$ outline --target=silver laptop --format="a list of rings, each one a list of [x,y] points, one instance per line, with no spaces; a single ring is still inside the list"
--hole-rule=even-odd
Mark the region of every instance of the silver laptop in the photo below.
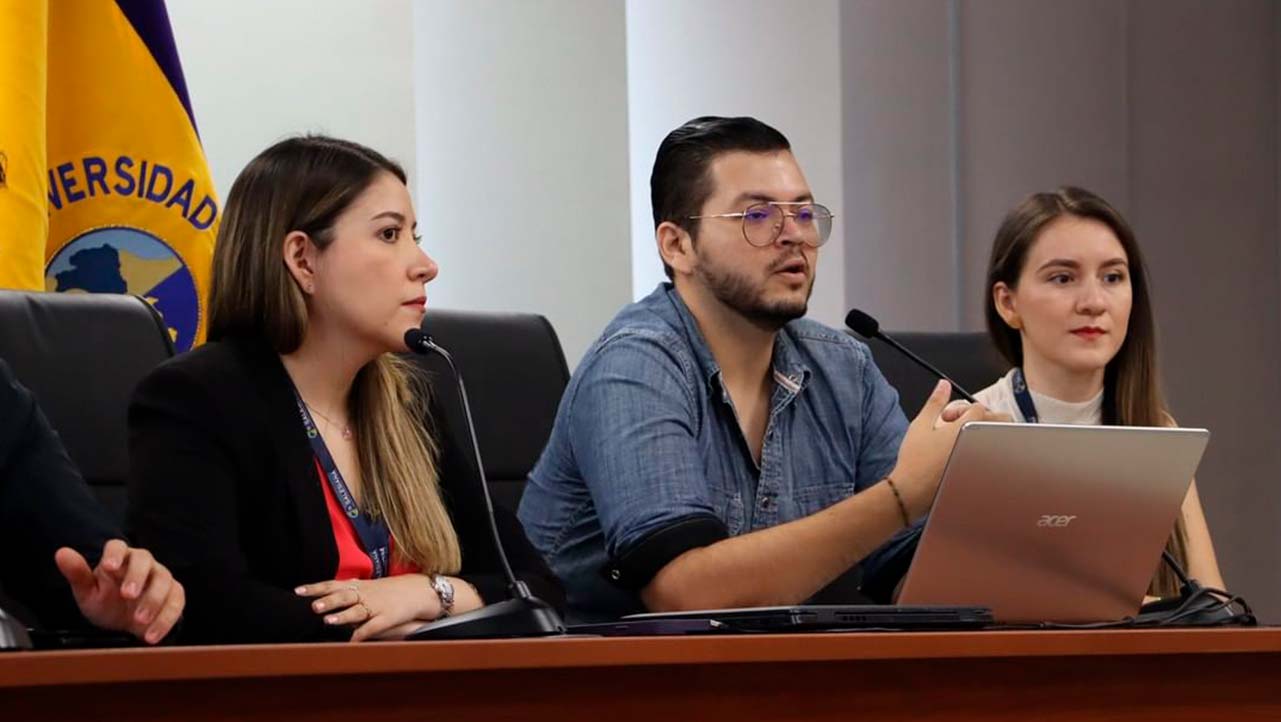
[[[990,607],[996,622],[1042,622],[1079,623],[1116,620],[1137,613],[1209,439],[1209,431],[1197,429],[990,423],[974,422],[963,427],[945,469],[934,504],[897,602],[916,605],[974,605]]]

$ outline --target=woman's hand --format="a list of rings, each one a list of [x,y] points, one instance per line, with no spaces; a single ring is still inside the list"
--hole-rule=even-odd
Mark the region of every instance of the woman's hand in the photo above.
[[[355,626],[352,642],[375,638],[384,639],[401,639],[418,626],[439,618],[441,611],[441,603],[427,576],[420,574],[405,574],[373,580],[330,580],[298,587],[295,591],[299,596],[313,598],[312,609],[318,614],[325,615],[325,624]]]

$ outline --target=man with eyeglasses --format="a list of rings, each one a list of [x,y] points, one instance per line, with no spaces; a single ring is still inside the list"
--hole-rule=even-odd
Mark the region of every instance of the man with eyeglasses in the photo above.
[[[816,202],[784,135],[753,118],[701,117],[671,132],[659,147],[650,182],[657,243],[668,279],[647,297],[622,309],[585,355],[564,394],[549,442],[529,479],[519,512],[527,532],[565,584],[574,621],[597,621],[635,612],[778,605],[814,601],[865,601],[859,590],[862,574],[894,549],[885,543],[925,514],[961,423],[987,417],[982,407],[941,418],[950,390],[941,383],[910,427],[865,345],[839,331],[804,318],[820,249],[831,235],[833,213]]]

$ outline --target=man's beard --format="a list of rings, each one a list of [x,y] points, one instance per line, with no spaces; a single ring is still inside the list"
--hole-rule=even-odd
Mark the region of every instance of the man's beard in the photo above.
[[[698,266],[697,273],[705,285],[720,302],[733,309],[750,322],[765,330],[777,331],[787,323],[806,314],[808,301],[813,289],[812,275],[802,300],[785,299],[770,301],[765,299],[764,283],[754,283],[747,276],[710,267],[704,262]],[[788,259],[781,259],[770,267],[770,273],[783,266]]]

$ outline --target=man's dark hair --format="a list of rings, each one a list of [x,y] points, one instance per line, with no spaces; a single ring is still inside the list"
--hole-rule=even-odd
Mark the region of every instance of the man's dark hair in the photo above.
[[[714,190],[710,173],[710,165],[715,158],[725,153],[739,151],[765,153],[791,150],[789,142],[779,131],[751,117],[733,117],[703,116],[687,122],[667,135],[659,146],[650,180],[652,209],[656,228],[667,220],[686,230],[692,237],[696,237],[699,221],[687,218],[698,214]],[[664,271],[669,279],[673,278],[673,269],[664,262]]]

